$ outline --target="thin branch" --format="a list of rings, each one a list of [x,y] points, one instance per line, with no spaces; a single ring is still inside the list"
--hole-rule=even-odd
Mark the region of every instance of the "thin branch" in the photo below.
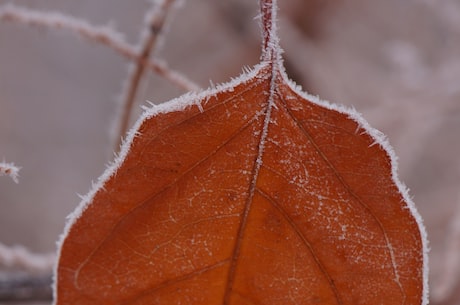
[[[117,139],[116,148],[121,144],[121,139],[127,132],[132,110],[134,105],[141,80],[145,72],[145,67],[142,63],[142,61],[148,61],[156,45],[159,35],[162,31],[167,15],[175,1],[176,0],[161,0],[156,2],[152,5],[152,9],[146,12],[144,21],[146,26],[140,43],[140,59],[132,71],[128,79],[126,93],[123,99],[121,120]]]
[[[52,292],[51,288],[53,268],[57,257],[54,253],[44,254],[38,254],[32,253],[23,246],[17,246],[9,247],[0,243],[0,301],[48,300],[52,300]]]
[[[38,254],[32,253],[23,246],[17,246],[9,247],[1,243],[0,244],[0,266],[10,268],[18,269],[26,271],[32,273],[51,273],[56,259],[55,253],[43,254]]]
[[[75,17],[56,12],[40,12],[17,6],[10,4],[0,7],[0,20],[19,23],[32,26],[49,28],[64,29],[69,30],[76,33],[84,38],[110,47],[126,57],[134,60],[137,56],[134,48],[126,42],[122,34],[107,26],[93,26],[86,21]]]
[[[21,272],[0,272],[0,303],[4,301],[10,302],[25,301],[52,301],[52,277],[51,273],[38,275]]]
[[[140,60],[141,64],[147,66],[153,71],[160,75],[174,84],[178,87],[187,91],[196,91],[200,90],[200,86],[195,83],[186,77],[182,74],[169,68],[169,66],[163,61],[156,59],[151,61],[147,60]]]
[[[150,69],[171,82],[180,88],[187,91],[196,90],[198,86],[181,74],[172,70],[164,63],[154,60],[150,60],[139,55],[135,47],[126,42],[123,35],[108,26],[93,26],[84,20],[60,13],[54,12],[39,12],[9,4],[0,7],[0,20],[19,23],[39,27],[63,29],[71,31],[88,40],[110,47],[124,57]]]
[[[15,166],[15,164],[13,163],[7,163],[4,161],[2,162],[0,162],[0,176],[9,176],[14,182],[18,183],[20,181],[18,180],[20,167]]]

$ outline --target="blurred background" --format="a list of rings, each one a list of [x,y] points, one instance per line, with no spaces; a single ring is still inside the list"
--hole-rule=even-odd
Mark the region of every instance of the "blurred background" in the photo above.
[[[408,186],[427,227],[431,248],[431,304],[460,305],[460,1],[456,0],[284,0],[280,2],[279,21],[281,42],[288,74],[308,92],[326,100],[354,107],[375,127],[387,135],[399,158],[400,179]],[[21,166],[19,185],[5,177],[0,177],[0,242],[8,246],[23,245],[32,252],[51,253],[64,227],[66,217],[80,202],[78,194],[85,194],[112,158],[118,135],[116,130],[118,110],[131,63],[108,47],[87,41],[66,30],[44,29],[3,21],[0,25],[0,158]],[[258,5],[257,0],[184,0],[173,10],[153,56],[163,60],[203,88],[226,81],[240,74],[244,66],[251,67],[259,62],[260,51],[260,32],[257,21]],[[95,25],[109,25],[124,34],[127,41],[136,46],[144,26],[144,14],[152,5],[152,1],[92,0],[22,0],[10,1],[0,0],[0,4],[12,3],[41,11],[57,11],[83,19]],[[131,124],[135,121],[146,101],[161,103],[186,92],[153,72],[147,72],[141,83]]]

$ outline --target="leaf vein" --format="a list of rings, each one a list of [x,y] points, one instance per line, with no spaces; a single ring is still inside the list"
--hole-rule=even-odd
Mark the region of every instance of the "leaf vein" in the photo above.
[[[268,201],[272,206],[276,208],[289,224],[293,229],[297,236],[301,239],[303,243],[312,255],[315,262],[318,267],[324,275],[331,288],[332,291],[339,305],[343,304],[337,289],[331,276],[324,265],[321,260],[316,253],[313,247],[306,236],[302,232],[293,220],[288,214],[270,195],[263,191],[259,188],[256,188],[256,191]]]
[[[400,280],[398,269],[395,258],[393,247],[390,241],[387,233],[382,223],[378,218],[372,211],[368,205],[358,196],[348,184],[327,156],[326,156],[307,129],[304,126],[295,116],[292,112],[283,96],[279,93],[279,98],[282,102],[285,109],[288,115],[305,136],[308,141],[312,144],[314,148],[332,171],[339,181],[350,195],[368,212],[375,221],[380,229],[384,237],[385,242],[392,265],[394,276],[394,280],[398,287],[404,299],[402,304],[405,304],[406,296]]]

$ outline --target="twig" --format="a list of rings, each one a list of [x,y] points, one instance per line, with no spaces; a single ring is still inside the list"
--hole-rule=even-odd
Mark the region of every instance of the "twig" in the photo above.
[[[106,45],[112,48],[126,57],[133,59],[136,53],[133,47],[126,42],[122,34],[107,26],[93,26],[86,21],[75,17],[56,12],[40,12],[17,6],[10,4],[0,7],[0,20],[20,23],[32,26],[70,30],[91,41]]]
[[[189,79],[182,74],[169,68],[169,66],[164,62],[158,59],[152,61],[146,60],[140,60],[141,64],[147,66],[153,71],[162,76],[166,79],[180,88],[187,91],[196,91],[200,90],[200,86],[199,86]]]
[[[124,57],[139,64],[147,67],[185,91],[195,90],[199,87],[179,73],[171,70],[167,65],[159,61],[142,58],[138,53],[135,47],[126,42],[122,34],[107,26],[94,26],[81,19],[55,12],[40,12],[24,8],[9,4],[0,7],[0,20],[20,23],[33,26],[49,28],[65,29],[76,33],[86,39],[110,47]]]
[[[0,243],[0,273],[0,301],[39,300],[52,300],[52,294],[51,286],[52,280],[52,273],[56,258],[55,253],[43,254],[35,254],[28,251],[25,247],[19,246],[8,247]]]
[[[17,246],[9,247],[0,243],[0,266],[24,270],[31,273],[51,273],[56,259],[55,253],[43,254],[36,254],[32,253],[23,246]]]
[[[156,45],[158,37],[162,30],[169,11],[175,0],[161,0],[154,3],[151,10],[147,11],[144,20],[146,26],[143,32],[140,44],[140,59],[135,66],[128,79],[127,86],[123,99],[121,119],[119,129],[116,146],[115,149],[120,146],[122,138],[127,132],[132,110],[136,97],[140,83],[145,71],[145,67],[142,63],[142,61],[148,61]]]
[[[18,183],[20,181],[18,180],[19,172],[20,168],[14,165],[14,163],[7,163],[5,161],[1,162],[0,163],[0,176],[8,175],[14,182]],[[1,243],[0,245],[1,247]]]
[[[52,282],[52,277],[51,273],[38,275],[31,274],[20,272],[8,272],[6,273],[0,272],[0,303],[3,301],[25,301],[29,300],[38,301],[52,301],[52,290],[51,286]]]

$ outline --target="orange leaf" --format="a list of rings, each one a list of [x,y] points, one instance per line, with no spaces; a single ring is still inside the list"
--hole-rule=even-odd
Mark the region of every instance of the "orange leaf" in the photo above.
[[[321,101],[300,91],[288,79],[282,67],[272,22],[276,6],[262,6],[264,33],[263,61],[251,72],[232,82],[198,95],[191,94],[166,104],[148,109],[130,134],[120,156],[77,210],[62,242],[57,277],[56,304],[249,304],[399,304],[412,305],[426,303],[425,241],[420,219],[396,175],[392,152],[381,135],[370,127],[354,112]]]

